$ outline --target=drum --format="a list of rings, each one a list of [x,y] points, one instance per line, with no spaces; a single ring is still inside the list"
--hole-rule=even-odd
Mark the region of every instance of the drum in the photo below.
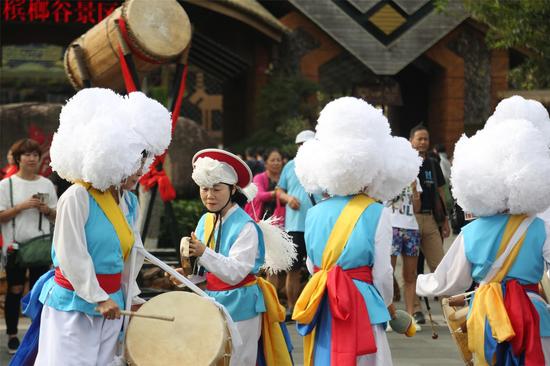
[[[466,325],[468,310],[469,310],[468,303],[470,293],[466,294],[461,294],[448,298],[444,298],[442,301],[442,309],[452,337],[459,350],[461,357],[466,365],[474,365],[474,361],[473,356],[468,347],[468,338]]]
[[[142,305],[138,312],[142,314],[155,314],[175,317],[174,322],[135,317],[131,317],[127,331],[125,346],[126,359],[129,365],[144,366],[188,365],[192,366],[207,365],[229,365],[230,341],[229,332],[222,311],[211,301],[192,293],[176,291],[158,295]]]
[[[189,44],[191,37],[191,27],[189,19],[186,13],[176,0],[153,1],[149,0],[126,0],[124,4],[73,42],[67,49],[64,56],[65,71],[71,83],[77,90],[83,88],[83,74],[85,70],[89,75],[92,86],[111,88],[120,91],[124,89],[124,82],[118,56],[119,38],[117,22],[121,16],[125,22],[127,30],[127,43],[133,51],[133,58],[138,74],[142,76],[153,70],[161,64],[171,62],[178,58]],[[83,66],[86,70],[80,69],[78,55],[79,51],[82,55]]]

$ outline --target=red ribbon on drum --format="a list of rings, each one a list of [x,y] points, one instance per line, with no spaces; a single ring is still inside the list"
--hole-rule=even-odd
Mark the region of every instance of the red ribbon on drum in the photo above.
[[[150,166],[149,170],[140,180],[140,184],[147,190],[153,188],[157,184],[161,198],[164,202],[173,201],[176,197],[176,192],[172,184],[163,167],[167,151],[161,155],[156,157],[154,163]],[[187,62],[185,62],[181,77],[177,84],[178,90],[172,108],[171,118],[172,122],[172,127],[171,132],[173,136],[181,110],[181,107],[185,91],[188,68]],[[123,51],[123,47],[119,45],[118,50],[119,58],[127,93],[138,91],[136,78],[138,73],[132,71],[126,59]],[[126,23],[122,17],[119,17],[118,24],[123,40],[129,48],[137,57],[146,62],[158,64],[159,62],[148,57],[142,53],[135,47],[133,47],[129,37]],[[187,54],[182,56],[186,58]]]

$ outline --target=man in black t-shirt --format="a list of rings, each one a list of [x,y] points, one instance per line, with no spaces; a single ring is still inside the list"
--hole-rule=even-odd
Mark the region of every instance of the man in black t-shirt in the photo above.
[[[420,247],[422,252],[431,271],[434,272],[444,255],[443,246],[443,238],[449,237],[450,231],[449,222],[446,213],[443,187],[446,183],[441,169],[439,163],[428,155],[429,145],[429,133],[426,127],[422,125],[418,125],[411,130],[410,139],[411,144],[418,152],[423,159],[423,163],[420,169],[418,177],[422,188],[421,199],[421,209],[419,213],[415,215],[418,224],[421,237],[421,242]],[[414,315],[417,322],[422,324],[425,322],[423,314],[421,313],[419,304],[416,305],[418,310]],[[436,221],[435,211],[445,212],[440,223]]]

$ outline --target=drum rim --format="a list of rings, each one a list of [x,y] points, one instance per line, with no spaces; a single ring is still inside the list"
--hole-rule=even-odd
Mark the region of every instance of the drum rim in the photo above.
[[[145,49],[142,44],[133,32],[128,20],[128,13],[127,15],[129,5],[133,0],[126,0],[121,7],[121,16],[126,24],[126,27],[129,40],[132,42],[132,46],[138,49],[140,53],[141,53],[147,57],[152,59],[158,62],[165,63],[175,59],[185,51],[185,48],[179,53],[173,56],[168,57],[160,55]],[[182,7],[176,0],[175,3]],[[187,14],[183,8],[182,9],[187,16]],[[190,45],[188,44],[186,48]]]
[[[64,66],[65,72],[69,80],[69,81],[75,90],[81,90],[83,87],[83,85],[79,85],[73,72],[70,67],[68,58],[71,47],[74,44],[79,44],[78,40],[82,37],[80,37],[75,40],[69,44],[65,51],[63,64]]]

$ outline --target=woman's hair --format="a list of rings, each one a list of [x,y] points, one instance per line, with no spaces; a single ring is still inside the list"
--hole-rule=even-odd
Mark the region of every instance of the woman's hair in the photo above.
[[[246,205],[247,201],[247,199],[245,195],[234,185],[223,183],[224,185],[228,186],[228,187],[230,191],[230,201],[237,204],[238,205],[242,208]],[[233,193],[232,194],[234,188],[235,192]]]
[[[39,143],[34,140],[27,138],[23,138],[25,139],[21,139],[14,143],[10,149],[12,153],[15,164],[19,167],[20,158],[23,154],[35,152],[39,155],[39,158],[41,158],[42,154]]]
[[[283,156],[280,150],[280,149],[273,147],[266,149],[263,155],[264,161],[267,161],[269,157],[272,153],[277,152],[281,157],[282,158]]]

